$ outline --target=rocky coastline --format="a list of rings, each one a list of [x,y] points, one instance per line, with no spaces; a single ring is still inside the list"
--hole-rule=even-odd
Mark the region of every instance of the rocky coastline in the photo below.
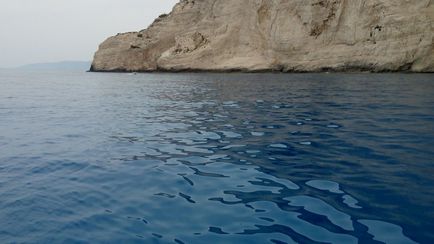
[[[90,70],[96,72],[434,72],[434,0],[411,1],[403,0],[181,0],[173,9],[171,13],[162,15],[158,18],[146,29],[136,32],[122,33],[109,38],[100,45],[94,57]]]

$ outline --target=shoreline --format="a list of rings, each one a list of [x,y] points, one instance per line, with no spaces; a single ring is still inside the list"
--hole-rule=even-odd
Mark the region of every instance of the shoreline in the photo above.
[[[282,71],[271,69],[257,70],[235,69],[182,69],[176,70],[166,69],[144,70],[128,70],[124,69],[102,70],[89,69],[85,72],[94,73],[161,73],[174,74],[193,73],[216,74],[232,74],[236,73],[247,74],[309,74],[434,74],[434,71],[422,71],[400,70],[383,70],[379,71],[356,69],[351,69],[347,70],[341,69],[335,69],[313,70],[309,71],[299,70]]]

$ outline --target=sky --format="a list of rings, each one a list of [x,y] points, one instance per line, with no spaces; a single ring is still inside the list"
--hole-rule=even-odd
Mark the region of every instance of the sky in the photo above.
[[[121,32],[136,31],[146,28],[157,17],[163,13],[168,13],[179,0],[0,0],[0,67],[12,67],[34,63],[53,62],[69,60],[84,61],[90,61],[99,44],[107,38]]]

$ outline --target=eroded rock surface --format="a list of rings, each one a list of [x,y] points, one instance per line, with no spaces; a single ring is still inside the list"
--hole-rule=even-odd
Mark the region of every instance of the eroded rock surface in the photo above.
[[[162,15],[147,29],[137,32],[119,34],[109,38],[101,44],[95,55],[91,70],[96,71],[181,71],[196,70],[219,71],[304,71],[371,71],[375,72],[392,71],[434,72],[434,0],[248,0],[181,0],[168,15]]]

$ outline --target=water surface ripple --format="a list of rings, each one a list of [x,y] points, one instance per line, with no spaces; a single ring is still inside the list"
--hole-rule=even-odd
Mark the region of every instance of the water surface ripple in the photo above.
[[[0,238],[2,243],[102,242],[107,243],[133,242],[160,243],[432,243],[434,224],[434,76],[417,74],[173,74],[111,74],[1,71],[0,79]]]

